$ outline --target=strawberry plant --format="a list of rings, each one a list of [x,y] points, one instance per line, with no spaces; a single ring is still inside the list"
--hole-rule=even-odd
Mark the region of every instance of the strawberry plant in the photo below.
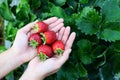
[[[8,40],[13,43],[17,30],[22,27],[28,23],[33,21],[37,19],[42,21],[43,20],[53,16],[56,16],[64,19],[65,26],[69,25],[71,28],[71,30],[76,32],[77,36],[72,48],[72,52],[69,59],[57,73],[53,75],[46,78],[45,80],[119,80],[120,78],[120,48],[120,0],[1,0],[0,3],[0,16],[4,19],[6,23],[5,36],[6,40]],[[24,64],[9,74],[4,78],[7,80],[18,80],[26,68],[28,64]]]

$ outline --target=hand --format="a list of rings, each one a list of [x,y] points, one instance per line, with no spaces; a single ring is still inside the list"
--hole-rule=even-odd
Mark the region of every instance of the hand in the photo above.
[[[21,60],[21,62],[25,63],[26,62],[30,60],[36,56],[36,49],[33,48],[28,46],[28,40],[29,36],[32,32],[32,29],[37,21],[33,22],[28,24],[24,27],[19,30],[18,30],[15,40],[13,44],[12,49],[15,53],[17,53]],[[61,28],[63,27],[63,19],[59,19],[55,17],[51,17],[53,18],[50,18],[46,20],[42,21],[49,25],[49,29],[55,31],[56,32]]]
[[[65,50],[62,56],[58,56],[56,55],[51,58],[50,58],[43,62],[44,61],[39,61],[41,60],[37,57],[36,57],[32,60],[30,62],[27,69],[24,73],[20,79],[21,80],[27,80],[28,78],[32,80],[41,80],[50,75],[57,72],[60,68],[66,61],[69,57],[70,51],[71,53],[71,48],[76,35],[73,31],[71,34],[70,33],[70,27],[65,28],[63,27],[58,33],[58,39],[63,41],[65,44]],[[68,35],[70,34],[70,36]]]

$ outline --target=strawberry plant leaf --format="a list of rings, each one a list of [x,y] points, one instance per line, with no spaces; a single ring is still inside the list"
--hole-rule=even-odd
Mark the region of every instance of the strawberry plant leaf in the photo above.
[[[8,0],[3,0],[5,1],[0,2],[0,16],[1,16],[5,19],[11,21],[13,21],[14,20],[13,15],[13,14],[10,9],[8,5]]]
[[[59,6],[61,6],[65,5],[65,4],[67,0],[54,0],[55,4]]]
[[[82,4],[88,3],[89,0],[80,0],[78,1]]]
[[[111,65],[114,65],[112,66],[113,68],[113,72],[116,73],[120,72],[120,67],[119,69],[120,65],[119,66],[120,62],[120,59],[119,61],[120,57],[120,53],[115,53],[111,58],[110,62],[111,60]]]
[[[0,46],[0,53],[1,53],[6,50],[5,46]]]
[[[31,5],[29,5],[27,0],[21,0],[20,4],[17,6],[16,13],[17,13],[16,16],[18,20],[23,20],[21,21],[29,20],[30,6]],[[21,17],[21,15],[22,15],[22,16]]]
[[[101,12],[104,17],[105,15],[105,21],[108,22],[115,22],[115,21],[119,22],[120,20],[120,9],[119,4],[117,0],[105,0],[105,1],[102,7]],[[108,10],[108,8],[109,8],[109,9]]]
[[[14,72],[13,71],[9,73],[5,78],[7,80],[14,80]]]
[[[29,1],[31,9],[35,10],[39,8],[41,5],[41,1],[39,0],[31,0]]]
[[[110,64],[107,64],[103,66],[99,71],[100,71],[101,79],[108,80],[113,80],[112,68]],[[108,73],[109,73],[109,74],[108,75]]]
[[[78,29],[82,30],[80,31],[86,34],[91,34],[89,35],[96,34],[99,28],[99,25],[101,17],[99,16],[95,9],[94,9],[90,7],[85,7],[82,12],[80,18],[79,17],[76,21],[76,25],[78,26]]]
[[[87,71],[84,66],[80,63],[75,66],[78,68],[78,69],[80,77],[86,77],[88,75]]]
[[[60,7],[54,6],[54,4],[50,10],[51,14],[54,16],[55,16],[63,18],[65,17],[65,14],[62,8]]]
[[[87,64],[89,64],[93,62],[93,55],[91,54],[92,46],[91,42],[87,40],[83,39],[79,41],[78,40],[77,46],[78,44],[79,49],[80,61],[81,59],[82,63]]]
[[[106,41],[111,41],[109,42],[113,41],[120,40],[120,31],[113,30],[109,29],[104,29],[100,36],[102,40],[103,39]]]

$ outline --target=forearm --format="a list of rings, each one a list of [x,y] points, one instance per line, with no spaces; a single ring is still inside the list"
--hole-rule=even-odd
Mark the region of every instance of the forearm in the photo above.
[[[11,71],[13,70],[22,64],[22,62],[20,60],[19,55],[18,57],[17,53],[15,53],[12,49],[11,47],[10,49],[9,49],[6,51],[0,54],[0,79],[6,75]]]
[[[32,70],[29,67],[26,70],[20,78],[19,80],[44,80],[44,76],[42,74],[41,75],[40,74],[37,74],[38,72],[34,72],[35,70]],[[36,74],[35,74],[36,73]]]

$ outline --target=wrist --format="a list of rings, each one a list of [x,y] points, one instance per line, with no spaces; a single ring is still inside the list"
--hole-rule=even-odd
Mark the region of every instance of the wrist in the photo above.
[[[16,62],[16,65],[19,66],[23,64],[24,63],[21,58],[19,54],[20,54],[20,53],[16,51],[12,46],[9,50],[10,50],[12,57]]]
[[[30,69],[30,71],[28,67],[27,69],[23,74],[20,79],[21,80],[44,80],[44,77],[41,75],[39,74],[38,76],[37,72],[33,72],[35,71]]]

